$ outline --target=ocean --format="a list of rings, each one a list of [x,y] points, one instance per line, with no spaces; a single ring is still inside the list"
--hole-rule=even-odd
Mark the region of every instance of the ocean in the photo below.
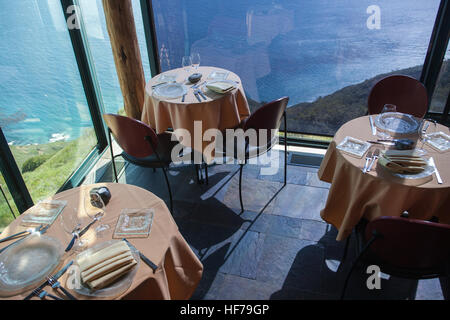
[[[182,56],[195,51],[201,54],[202,65],[213,65],[229,69],[239,75],[249,98],[258,101],[267,101],[287,94],[292,104],[311,101],[349,85],[358,83],[379,74],[423,64],[440,0],[341,0],[337,1],[313,0],[229,0],[225,2],[217,0],[158,0],[153,2],[163,71],[180,66]],[[79,137],[85,129],[92,127],[84,93],[59,0],[0,0],[0,124],[9,143],[18,145],[37,144]],[[124,106],[115,69],[100,0],[80,0],[89,43],[106,112],[116,112]],[[146,79],[150,78],[150,73],[139,1],[133,0],[136,23]],[[372,20],[374,7],[379,10],[379,21]]]

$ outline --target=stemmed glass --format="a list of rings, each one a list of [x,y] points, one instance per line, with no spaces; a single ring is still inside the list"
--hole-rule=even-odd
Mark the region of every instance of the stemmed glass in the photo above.
[[[191,65],[192,65],[192,61],[191,56],[184,56],[182,59],[182,66],[184,70],[188,73],[189,73]]]
[[[194,53],[191,55],[192,65],[195,69],[196,71],[200,65],[200,54],[198,53]]]
[[[77,252],[82,250],[88,242],[79,237],[79,233],[83,226],[83,219],[79,215],[78,210],[76,207],[72,213],[68,210],[63,211],[60,215],[60,221],[64,231],[68,233],[71,240],[74,236],[76,238],[75,243],[72,248]]]
[[[396,112],[397,108],[396,109],[396,105],[392,104],[385,104],[382,109],[381,113]],[[389,134],[380,130],[377,131],[377,136],[378,136],[382,139],[390,139],[391,137]]]
[[[429,135],[430,134],[436,131],[436,121],[432,119],[423,119],[420,124],[418,129],[418,133],[419,139],[422,143],[420,148],[416,148],[416,151],[421,155],[426,155],[427,151],[423,148],[424,144],[428,139]]]
[[[96,192],[91,191],[90,193],[85,194],[84,201],[84,208],[87,215],[92,219],[97,221],[101,219],[105,215],[105,211],[106,207],[100,195]],[[106,224],[100,224],[95,230],[97,235],[101,235],[102,232],[109,229],[111,227]]]

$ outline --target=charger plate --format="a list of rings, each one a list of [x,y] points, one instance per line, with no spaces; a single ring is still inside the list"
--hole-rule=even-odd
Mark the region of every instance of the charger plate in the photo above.
[[[36,287],[45,280],[47,276],[51,275],[59,265],[63,254],[63,249],[58,239],[47,236],[38,234],[32,234],[23,240],[13,245],[0,254],[0,296],[6,297],[16,295],[30,290]]]
[[[75,283],[73,283],[74,279],[67,277],[67,287],[73,287],[76,292],[81,295],[92,297],[106,298],[111,299],[121,295],[131,286],[134,277],[138,269],[140,262],[139,253],[135,249],[130,247],[131,252],[137,263],[131,270],[109,285],[101,289],[93,291],[81,281],[81,274],[79,271],[75,276]],[[101,242],[86,250],[78,254],[73,264],[78,266],[77,261],[80,257],[92,254],[117,242],[123,240],[111,240],[109,241]]]

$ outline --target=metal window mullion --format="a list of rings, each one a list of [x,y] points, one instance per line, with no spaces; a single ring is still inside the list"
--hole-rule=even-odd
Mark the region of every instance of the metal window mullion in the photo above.
[[[0,126],[0,169],[5,180],[6,184],[19,212],[22,213],[32,206],[34,205],[33,201],[24,181],[16,162],[1,128]]]
[[[448,44],[450,29],[450,9],[449,0],[442,0],[439,8],[430,42],[420,80],[425,86],[427,90],[429,100],[428,105],[428,109],[430,108],[431,102],[436,85],[441,69],[443,61]]]
[[[148,56],[150,65],[151,76],[153,77],[161,72],[161,68],[159,56],[158,51],[158,46],[154,15],[153,9],[152,0],[140,0],[143,22],[144,29],[147,47]]]

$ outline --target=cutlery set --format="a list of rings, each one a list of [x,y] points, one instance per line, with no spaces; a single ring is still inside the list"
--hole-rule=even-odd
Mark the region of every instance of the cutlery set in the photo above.
[[[366,161],[364,166],[362,170],[364,174],[365,173],[370,172],[376,160],[379,158],[380,154],[380,150],[378,149],[377,148],[374,152],[370,151],[367,153],[366,157]]]
[[[0,243],[6,241],[13,239],[18,236],[24,235],[23,236],[23,237],[13,242],[7,246],[1,249],[0,248],[0,253],[1,253],[8,248],[13,245],[22,241],[32,234],[35,233],[44,234],[47,230],[49,227],[49,225],[43,226],[45,225],[40,225],[40,226],[31,230],[20,232],[2,239],[1,238]]]
[[[202,102],[201,98],[204,98],[202,99],[207,100],[206,96],[203,94],[199,88],[199,87],[205,83],[205,81],[202,81],[204,82],[192,86],[191,88],[194,90],[194,94],[198,101],[201,102]],[[184,95],[183,97],[183,103],[184,101]]]
[[[72,295],[65,289],[59,284],[58,280],[69,268],[73,264],[73,259],[67,264],[59,271],[54,275],[47,278],[47,280],[35,289],[27,296],[23,300],[30,300],[33,296],[37,296],[41,299],[43,299],[47,296],[55,300],[63,300],[62,298],[49,294],[47,291],[43,290],[47,285],[51,285],[54,288],[58,287],[70,300],[76,300],[76,298]]]

